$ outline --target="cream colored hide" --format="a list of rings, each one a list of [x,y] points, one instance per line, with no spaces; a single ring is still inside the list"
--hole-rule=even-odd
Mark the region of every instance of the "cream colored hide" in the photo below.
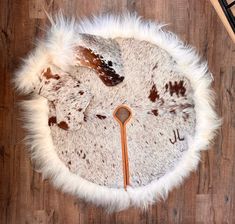
[[[94,21],[85,20],[78,24],[74,20],[70,21],[60,16],[53,22],[45,40],[40,42],[37,47],[29,56],[20,70],[16,73],[15,82],[17,89],[24,93],[32,95],[32,99],[24,102],[25,118],[26,127],[28,131],[27,142],[33,160],[44,177],[50,178],[54,185],[63,191],[105,207],[110,211],[119,211],[134,205],[143,208],[161,198],[165,198],[170,190],[181,183],[184,178],[197,167],[201,150],[206,149],[220,123],[214,110],[213,93],[210,88],[212,77],[206,66],[192,49],[184,45],[171,33],[163,31],[160,25],[156,25],[150,22],[143,22],[136,16],[127,15],[122,17],[96,17]]]
[[[193,91],[189,81],[177,69],[176,64],[170,55],[156,46],[144,41],[118,38],[112,40],[89,35],[81,35],[81,43],[76,49],[77,64],[73,73],[69,74],[64,72],[53,66],[46,67],[42,72],[40,85],[35,89],[36,93],[47,99],[50,112],[48,118],[48,124],[51,129],[52,138],[58,155],[70,171],[96,184],[116,188],[123,188],[124,175],[122,168],[123,164],[120,132],[120,128],[113,116],[114,109],[123,103],[133,110],[133,115],[127,126],[127,135],[128,155],[130,174],[130,186],[135,187],[144,186],[163,176],[179,162],[188,147],[187,142],[188,137],[193,136],[195,129],[195,114],[192,96]]]

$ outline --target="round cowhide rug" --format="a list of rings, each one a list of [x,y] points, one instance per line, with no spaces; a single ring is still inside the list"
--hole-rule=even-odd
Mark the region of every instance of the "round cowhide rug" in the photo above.
[[[23,66],[17,73],[14,81],[18,89],[25,94],[29,94],[33,97],[23,103],[25,111],[25,121],[28,132],[27,138],[32,158],[43,175],[50,178],[55,186],[64,191],[114,211],[122,210],[132,206],[144,207],[160,198],[165,198],[170,190],[181,183],[184,178],[197,166],[200,156],[200,150],[206,149],[220,123],[214,110],[213,93],[210,86],[213,79],[207,68],[206,63],[201,63],[195,51],[181,43],[174,34],[162,30],[160,25],[149,22],[145,22],[136,16],[127,14],[119,17],[110,16],[95,17],[91,20],[84,20],[79,23],[73,20],[68,20],[59,14],[55,20],[50,19],[52,24],[45,39],[38,42],[36,49],[26,59]]]

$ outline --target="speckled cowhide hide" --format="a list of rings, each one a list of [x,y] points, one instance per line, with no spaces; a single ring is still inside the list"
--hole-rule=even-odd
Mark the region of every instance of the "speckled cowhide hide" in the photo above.
[[[84,32],[74,32],[74,25],[67,24],[62,17],[49,33],[50,40],[39,46],[34,55],[29,57],[25,66],[36,68],[35,74],[36,78],[22,79],[25,67],[17,74],[16,83],[20,89],[26,92],[32,91],[34,96],[31,104],[26,102],[26,110],[31,118],[29,128],[33,158],[40,163],[42,173],[51,177],[55,185],[66,191],[96,203],[118,210],[126,208],[132,205],[144,207],[159,197],[167,194],[168,190],[180,183],[183,177],[187,176],[190,171],[195,168],[199,159],[199,151],[207,145],[219,123],[212,107],[211,91],[209,87],[212,78],[203,64],[199,64],[196,54],[182,45],[172,34],[165,33],[161,30],[154,31],[150,25],[143,24],[135,17],[128,17],[134,26],[139,25],[138,32],[128,35],[122,33],[121,28],[127,31],[135,28],[125,27],[125,20],[114,20],[110,18],[107,24],[107,18],[99,20],[104,22],[105,28],[95,29],[96,25],[89,24],[94,28]],[[121,126],[114,117],[114,111],[122,105],[130,110],[131,116],[125,126],[125,134],[121,136]],[[113,26],[120,31],[116,36],[108,35]],[[125,154],[123,150],[123,139],[125,139]]]
[[[51,129],[52,138],[59,157],[72,172],[94,183],[105,186],[119,188],[123,187],[122,156],[119,126],[113,116],[113,112],[118,105],[127,104],[133,112],[133,116],[127,127],[128,156],[130,171],[130,185],[136,187],[148,184],[162,176],[173,167],[182,156],[187,147],[187,135],[193,135],[195,131],[195,123],[196,119],[192,94],[192,88],[189,81],[179,72],[175,68],[175,62],[166,52],[147,42],[130,39],[116,38],[112,40],[88,35],[81,35],[81,44],[75,48],[77,61],[75,74],[68,74],[52,66],[44,68],[40,77],[40,85],[35,87],[36,92],[47,99],[50,111],[48,118],[48,124]]]

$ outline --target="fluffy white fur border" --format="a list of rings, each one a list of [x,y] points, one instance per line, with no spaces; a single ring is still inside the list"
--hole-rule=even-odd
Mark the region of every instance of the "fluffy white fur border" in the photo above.
[[[119,211],[135,205],[144,209],[150,204],[161,198],[166,198],[168,192],[181,183],[183,179],[189,175],[189,173],[197,167],[200,157],[200,150],[206,149],[208,145],[213,138],[216,130],[220,126],[220,122],[214,110],[213,93],[210,87],[212,81],[212,77],[208,70],[206,63],[200,63],[200,58],[191,47],[185,46],[174,34],[162,30],[162,26],[151,22],[143,22],[140,17],[132,14],[126,14],[119,16],[106,15],[98,17],[94,17],[90,20],[86,19],[77,24],[74,20],[66,20],[62,15],[58,15],[54,22],[51,18],[52,25],[48,32],[47,39],[39,43],[35,51],[29,55],[23,66],[16,74],[14,81],[18,90],[23,93],[28,93],[32,91],[33,86],[39,82],[38,76],[42,69],[50,64],[54,64],[66,71],[70,71],[74,65],[73,54],[73,47],[79,42],[79,33],[85,33],[97,35],[107,38],[125,37],[148,41],[166,50],[175,60],[178,63],[180,71],[189,79],[195,92],[194,97],[197,123],[196,126],[196,133],[194,139],[189,139],[189,150],[185,153],[184,157],[173,170],[163,177],[144,187],[134,188],[128,187],[127,191],[120,189],[112,189],[107,187],[103,187],[89,182],[82,178],[69,172],[68,168],[60,161],[55,151],[47,122],[48,118],[48,111],[47,100],[39,96],[29,101],[23,103],[26,112],[27,122],[26,127],[29,133],[27,140],[33,157],[40,165],[40,171],[45,176],[50,177],[55,186],[66,192],[107,208],[111,211]]]

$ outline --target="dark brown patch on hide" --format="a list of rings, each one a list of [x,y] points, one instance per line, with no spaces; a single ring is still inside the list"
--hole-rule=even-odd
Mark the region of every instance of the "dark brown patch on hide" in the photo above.
[[[69,126],[68,125],[65,121],[61,121],[58,125],[58,127],[59,127],[64,130],[68,130]]]
[[[54,75],[54,73],[53,75],[49,66],[45,72],[43,72],[43,76],[47,79],[52,79],[50,78],[55,79],[57,80],[60,79],[60,76],[57,74]]]
[[[84,91],[79,91],[79,94],[82,95],[84,94]]]
[[[81,83],[78,79],[77,82],[77,84],[73,87],[79,87]]]
[[[158,111],[159,110],[155,109],[151,111],[153,112],[152,113],[156,116],[158,116]]]
[[[102,120],[107,118],[105,117],[107,116],[97,114],[96,117]]]
[[[154,70],[158,68],[158,63],[156,63],[154,67],[151,69]]]
[[[108,61],[108,66],[112,67],[113,65],[112,61]]]
[[[158,90],[157,92],[156,85],[154,84],[151,89],[150,92],[149,97],[148,98],[153,102],[157,101],[155,100],[158,99],[159,99]]]
[[[173,96],[174,92],[179,98],[180,94],[181,96],[185,96],[186,88],[184,86],[184,81],[182,80],[178,81],[180,82],[175,81],[174,84],[170,81],[168,85],[167,83],[165,86],[166,91],[169,91],[171,96]]]
[[[104,58],[98,54],[96,54],[90,49],[80,46],[78,47],[77,48],[78,54],[77,58],[79,61],[80,65],[93,69],[96,71],[97,71],[99,77],[106,86],[114,86],[120,83],[124,80],[124,77],[117,74],[115,70],[112,67],[111,69],[112,63],[111,61],[108,61],[108,65],[102,58]]]
[[[57,118],[54,116],[53,116],[49,118],[48,121],[48,125],[51,126],[52,126],[52,125],[57,123]]]

